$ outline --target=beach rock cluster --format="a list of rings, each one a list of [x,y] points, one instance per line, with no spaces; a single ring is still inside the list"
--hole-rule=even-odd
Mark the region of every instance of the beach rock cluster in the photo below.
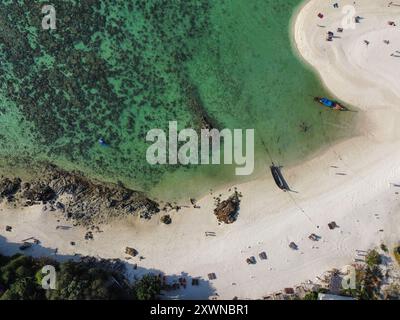
[[[21,186],[21,180],[18,178],[11,179],[7,178],[2,178],[0,181],[0,198],[4,198],[2,197],[8,198],[12,197],[20,190]]]
[[[98,223],[105,222],[110,218],[131,215],[137,215],[145,219],[149,219],[155,214],[159,212],[159,204],[147,198],[143,193],[131,190],[121,185],[107,184],[93,181],[88,179],[78,172],[68,172],[60,169],[52,165],[48,165],[43,169],[43,173],[35,180],[22,183],[20,179],[11,180],[3,177],[0,181],[0,198],[18,202],[24,205],[43,204],[61,212],[65,214],[67,218],[72,219],[78,224],[87,225]]]
[[[218,201],[216,208],[214,209],[214,213],[216,216],[219,222],[227,224],[230,224],[235,222],[237,218],[238,213],[240,206],[240,195],[239,193],[235,191],[235,193],[226,200],[222,201],[223,202]]]

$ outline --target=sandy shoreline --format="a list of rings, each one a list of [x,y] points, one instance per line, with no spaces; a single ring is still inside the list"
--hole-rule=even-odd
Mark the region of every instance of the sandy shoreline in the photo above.
[[[186,208],[171,214],[174,223],[168,226],[161,224],[157,215],[149,222],[132,219],[121,221],[102,227],[100,233],[94,233],[94,241],[84,240],[85,230],[76,226],[66,230],[56,229],[57,225],[68,225],[52,213],[42,213],[40,207],[19,210],[3,209],[0,213],[0,235],[13,243],[20,243],[22,239],[34,236],[41,240],[41,246],[58,250],[58,254],[72,256],[76,253],[111,258],[124,258],[124,247],[133,246],[145,259],[140,261],[136,258],[128,261],[141,267],[132,274],[137,276],[148,270],[161,270],[167,274],[180,275],[183,271],[191,276],[206,279],[208,273],[214,272],[218,278],[199,288],[182,290],[169,295],[184,298],[207,298],[218,293],[218,298],[261,298],[266,294],[310,280],[329,269],[353,263],[356,249],[366,250],[383,242],[391,247],[400,241],[398,226],[400,221],[398,188],[390,184],[400,183],[400,113],[398,107],[400,84],[397,80],[400,72],[400,58],[390,57],[391,51],[400,50],[400,28],[386,24],[400,15],[400,7],[388,7],[389,0],[365,0],[356,6],[357,14],[366,18],[353,30],[347,30],[331,43],[324,40],[327,30],[336,31],[343,18],[340,8],[336,9],[329,3],[312,0],[302,6],[294,21],[294,38],[300,54],[319,74],[327,88],[346,103],[357,106],[362,114],[358,136],[337,144],[303,164],[284,170],[290,186],[299,193],[286,194],[277,189],[270,176],[237,186],[243,197],[238,221],[231,225],[218,225],[213,212],[213,197],[222,194],[226,198],[231,192],[223,190],[199,200],[200,209]],[[313,232],[322,237],[320,242],[314,243],[307,238]],[[250,266],[244,261],[250,256],[257,256],[257,264]],[[340,228],[330,231],[327,224],[335,220]],[[261,262],[257,255],[264,250],[269,259]],[[291,250],[288,245],[293,240],[299,247],[298,251]],[[206,230],[216,232],[216,237],[205,237]],[[13,232],[5,233],[5,225],[13,225]],[[32,248],[32,255],[40,255],[45,252]],[[354,1],[337,1],[341,7]],[[321,11],[326,16],[322,21],[316,16]],[[15,247],[9,247],[8,254],[16,251]],[[368,47],[364,42],[365,38],[371,43]],[[388,46],[382,41],[391,40]],[[325,24],[325,29],[316,24]],[[75,240],[75,247],[69,244]]]

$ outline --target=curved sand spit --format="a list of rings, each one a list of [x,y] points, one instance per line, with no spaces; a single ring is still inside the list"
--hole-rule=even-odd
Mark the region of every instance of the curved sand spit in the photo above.
[[[17,213],[4,209],[0,215],[0,230],[9,242],[18,242],[33,235],[41,240],[44,247],[58,248],[58,254],[85,254],[123,259],[125,246],[135,246],[146,259],[139,261],[134,258],[130,262],[137,262],[139,267],[162,270],[168,274],[186,273],[207,278],[208,273],[215,272],[218,278],[210,283],[221,298],[260,298],[268,293],[312,279],[331,268],[344,266],[354,261],[357,249],[366,250],[383,242],[390,246],[400,241],[400,196],[395,193],[400,190],[390,183],[400,183],[400,59],[390,55],[400,48],[400,6],[388,6],[389,0],[356,0],[356,14],[365,18],[352,30],[346,30],[331,42],[325,41],[325,34],[340,27],[343,16],[341,9],[334,9],[330,1],[311,0],[301,9],[294,24],[295,41],[302,57],[317,70],[328,88],[340,99],[360,109],[359,136],[335,145],[304,164],[285,170],[285,174],[292,188],[298,192],[290,196],[277,190],[270,177],[238,186],[243,195],[239,219],[234,225],[218,226],[213,213],[213,196],[207,196],[200,201],[201,209],[185,209],[173,214],[173,222],[171,226],[162,225],[156,217],[150,222],[128,221],[104,227],[102,233],[94,233],[95,241],[83,241],[84,230],[77,228],[62,231],[56,229],[57,221],[47,213],[41,213],[39,208],[24,209]],[[198,288],[191,288],[170,294],[186,298],[207,298],[211,292],[203,285]],[[269,259],[250,266],[244,260],[250,256],[256,256],[263,251],[267,252]],[[319,243],[313,243],[307,238],[313,232],[323,237]],[[334,220],[341,227],[331,232],[326,225]],[[292,240],[298,244],[300,250],[294,251],[287,246]],[[5,234],[4,227],[7,223],[14,226],[14,232]],[[216,237],[205,237],[205,231],[216,231]],[[335,0],[341,7],[354,2]],[[387,25],[390,20],[396,21],[397,27]],[[33,255],[40,255],[40,249],[33,249]],[[316,15],[324,12],[325,18],[321,20]],[[71,246],[69,241],[76,241],[76,246]],[[368,47],[363,40],[370,41]]]

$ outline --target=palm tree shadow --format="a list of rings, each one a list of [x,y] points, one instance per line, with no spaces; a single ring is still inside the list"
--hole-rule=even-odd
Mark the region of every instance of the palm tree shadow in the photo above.
[[[160,270],[152,268],[148,268],[140,267],[127,261],[114,259],[120,263],[107,263],[107,261],[96,257],[89,257],[78,254],[72,255],[66,255],[58,254],[56,248],[43,247],[40,243],[36,244],[32,244],[29,248],[22,250],[20,248],[23,243],[18,243],[8,242],[4,236],[0,235],[0,255],[11,256],[17,254],[22,254],[38,258],[46,257],[58,262],[74,261],[77,262],[99,261],[99,267],[103,267],[116,272],[122,272],[130,282],[134,284],[134,282],[140,279],[145,275],[151,274],[158,276],[162,279],[165,279],[163,289],[160,298],[163,299],[198,300],[208,299],[215,295],[216,291],[212,284],[209,280],[182,272],[180,275],[174,274],[166,274]],[[114,265],[115,269],[112,269]]]

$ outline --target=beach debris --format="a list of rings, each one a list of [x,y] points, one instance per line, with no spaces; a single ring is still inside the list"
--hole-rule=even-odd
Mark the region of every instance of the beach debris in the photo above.
[[[77,244],[73,241],[71,241],[70,244],[71,246],[75,246]]]
[[[161,217],[160,221],[165,224],[168,225],[172,223],[172,219],[170,215],[165,215]]]
[[[34,237],[30,237],[25,239],[24,239],[20,242],[23,242],[25,245],[25,243],[36,244],[40,244],[40,240],[39,240]],[[32,242],[28,242],[30,241],[32,240]]]
[[[263,260],[267,260],[267,256],[266,252],[261,252],[259,255],[260,259]]]
[[[7,225],[5,230],[8,232],[11,232],[12,230],[12,226]]]
[[[40,242],[37,238],[33,237],[29,237],[29,238],[24,239],[20,242],[27,243],[32,240],[32,243],[37,245],[41,243]]]
[[[329,223],[328,226],[330,230],[335,230],[333,229],[340,227],[335,223],[337,222],[333,221]]]
[[[214,232],[206,231],[205,234],[206,237],[210,236],[215,237],[216,235],[216,233]]]
[[[56,226],[56,230],[60,229],[63,230],[68,230],[72,228],[70,226],[58,225]]]
[[[93,239],[93,235],[92,231],[88,231],[85,235],[84,239],[87,240],[93,240],[94,238]]]
[[[125,254],[127,254],[133,257],[137,256],[138,255],[138,251],[135,249],[131,247],[126,247],[125,250]]]
[[[320,13],[318,13],[318,17],[321,19],[323,19],[324,18],[324,14]]]
[[[217,217],[217,220],[226,224],[230,224],[235,222],[237,218],[238,213],[240,206],[240,198],[241,196],[236,190],[235,193],[230,197],[226,200],[219,202],[220,200],[218,199],[217,205],[215,209],[214,208],[214,213]]]
[[[26,242],[25,242],[18,248],[22,251],[29,249],[32,245],[32,243]]]
[[[289,244],[289,247],[293,250],[298,250],[298,247],[296,243],[292,242]]]
[[[209,273],[208,276],[209,281],[210,280],[214,280],[217,279],[216,274],[214,273]]]
[[[256,264],[257,262],[255,257],[253,256],[251,257],[250,257],[246,259],[247,264],[252,265]]]

